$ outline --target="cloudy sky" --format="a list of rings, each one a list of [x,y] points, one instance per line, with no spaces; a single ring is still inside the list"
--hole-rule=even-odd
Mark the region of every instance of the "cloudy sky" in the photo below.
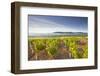
[[[39,33],[45,33],[60,32],[87,32],[88,30],[88,18],[86,17],[76,17],[62,16],[49,16],[35,15],[29,15],[28,18],[29,33],[30,36],[30,34]]]

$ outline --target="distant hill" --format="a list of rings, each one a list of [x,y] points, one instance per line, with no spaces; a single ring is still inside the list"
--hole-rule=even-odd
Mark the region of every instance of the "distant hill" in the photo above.
[[[59,34],[63,34],[66,35],[64,34],[69,35],[89,35],[85,32],[54,32],[54,33]]]
[[[88,34],[84,32],[54,32],[52,33],[37,33],[31,34],[28,36],[33,37],[43,37],[56,36],[83,36],[81,35],[85,36],[89,35]]]

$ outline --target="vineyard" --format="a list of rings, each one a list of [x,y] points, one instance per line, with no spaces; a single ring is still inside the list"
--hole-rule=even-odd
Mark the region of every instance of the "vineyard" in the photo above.
[[[71,36],[67,37],[59,37],[43,38],[29,38],[28,41],[28,60],[45,60],[60,59],[72,59],[87,58],[88,56],[88,38],[84,36],[85,37],[78,36],[72,37],[74,36],[70,37]]]

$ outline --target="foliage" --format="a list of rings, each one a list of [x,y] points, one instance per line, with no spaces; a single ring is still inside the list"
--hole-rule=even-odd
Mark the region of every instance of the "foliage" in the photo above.
[[[38,53],[42,50],[45,50],[43,51],[47,52],[48,56],[51,57],[55,56],[58,52],[59,49],[58,49],[61,42],[61,40],[64,44],[64,47],[65,45],[67,49],[68,47],[68,51],[71,52],[72,58],[76,59],[77,58],[87,58],[88,56],[88,42],[87,37],[82,37],[84,36],[80,37],[59,37],[55,38],[57,37],[47,38],[43,38],[45,39],[39,38],[41,39],[35,38],[36,39],[32,38],[34,39],[29,39],[29,42],[31,42],[34,50],[36,50],[34,51]],[[86,42],[83,44],[78,44],[77,41],[82,43],[82,40]]]
[[[38,51],[45,49],[45,40],[37,39],[39,40],[35,40],[33,41],[35,50]]]

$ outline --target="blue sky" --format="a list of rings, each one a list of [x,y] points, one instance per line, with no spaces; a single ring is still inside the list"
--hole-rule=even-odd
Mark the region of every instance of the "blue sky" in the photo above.
[[[49,16],[35,15],[29,15],[28,18],[29,34],[38,33],[45,33],[60,32],[87,32],[88,30],[88,18],[86,17],[78,17],[64,16]]]

